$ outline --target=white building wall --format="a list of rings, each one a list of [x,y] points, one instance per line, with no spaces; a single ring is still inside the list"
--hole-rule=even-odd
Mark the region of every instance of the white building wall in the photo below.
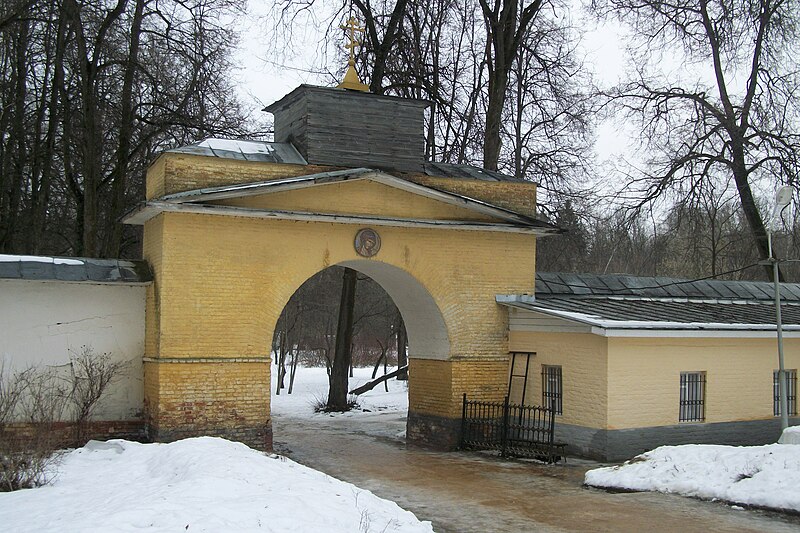
[[[114,360],[128,363],[124,373],[110,387],[91,419],[101,421],[140,419],[143,402],[143,383],[142,360],[144,351],[145,309],[145,284],[108,284],[0,279],[0,358],[7,374],[34,366],[56,367],[64,376],[69,373],[70,354],[77,354],[85,347],[99,354],[109,353]]]

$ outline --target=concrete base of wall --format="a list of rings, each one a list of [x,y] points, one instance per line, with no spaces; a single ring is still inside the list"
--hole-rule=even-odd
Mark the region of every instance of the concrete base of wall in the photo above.
[[[457,449],[460,440],[461,420],[448,418],[432,415],[418,413],[408,410],[406,440],[408,444],[443,451],[452,451]]]
[[[265,426],[257,427],[222,428],[205,427],[201,429],[195,428],[180,428],[158,429],[151,426],[147,428],[147,435],[152,442],[172,442],[187,438],[205,436],[221,437],[230,440],[244,443],[254,449],[271,452],[273,448],[273,431],[270,421]]]
[[[776,442],[780,435],[780,420],[776,418],[763,420],[716,423],[688,424],[616,430],[607,430],[556,423],[556,440],[567,443],[567,454],[587,457],[604,461],[623,461],[649,450],[665,445],[696,444],[747,445],[761,445]],[[800,425],[800,418],[791,418],[790,425]]]

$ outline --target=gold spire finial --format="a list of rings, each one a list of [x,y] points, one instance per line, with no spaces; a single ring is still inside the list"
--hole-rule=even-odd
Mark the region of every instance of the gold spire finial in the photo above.
[[[357,33],[364,33],[364,27],[360,26],[357,19],[351,16],[344,25],[339,27],[346,31],[349,41],[345,46],[349,51],[348,67],[343,80],[337,87],[347,89],[365,92],[369,92],[369,87],[361,82],[355,69],[355,48],[362,43],[356,36]]]

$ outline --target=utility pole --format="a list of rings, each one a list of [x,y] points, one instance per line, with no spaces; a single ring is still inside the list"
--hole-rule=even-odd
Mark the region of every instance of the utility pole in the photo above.
[[[788,426],[788,389],[785,368],[780,296],[779,261],[773,252],[772,241],[772,236],[776,219],[779,219],[782,212],[791,202],[793,191],[792,186],[782,186],[776,193],[775,204],[772,215],[768,225],[768,234],[769,258],[768,262],[772,264],[773,271],[774,297],[776,313],[776,324],[778,347],[779,369],[778,375],[781,418],[781,428],[783,432]]]

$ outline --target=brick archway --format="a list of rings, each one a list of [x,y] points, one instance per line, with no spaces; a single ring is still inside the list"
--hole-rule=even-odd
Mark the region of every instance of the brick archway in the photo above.
[[[497,294],[534,292],[536,237],[559,229],[535,219],[536,184],[468,166],[424,162],[420,132],[424,102],[303,86],[272,106],[278,143],[211,140],[163,153],[148,170],[145,203],[126,218],[126,223],[144,225],[144,256],[153,271],[154,284],[148,289],[144,367],[145,411],[150,438],[161,441],[201,434],[221,435],[268,447],[271,441],[269,377],[271,336],[281,312],[297,287],[320,270],[338,264],[359,269],[382,285],[397,303],[409,328],[411,372],[414,376],[409,399],[408,439],[446,449],[456,446],[463,392],[474,398],[500,400],[505,392],[508,368],[507,312],[494,300]],[[362,258],[354,241],[357,232],[367,226],[378,233],[382,244],[376,256]]]

